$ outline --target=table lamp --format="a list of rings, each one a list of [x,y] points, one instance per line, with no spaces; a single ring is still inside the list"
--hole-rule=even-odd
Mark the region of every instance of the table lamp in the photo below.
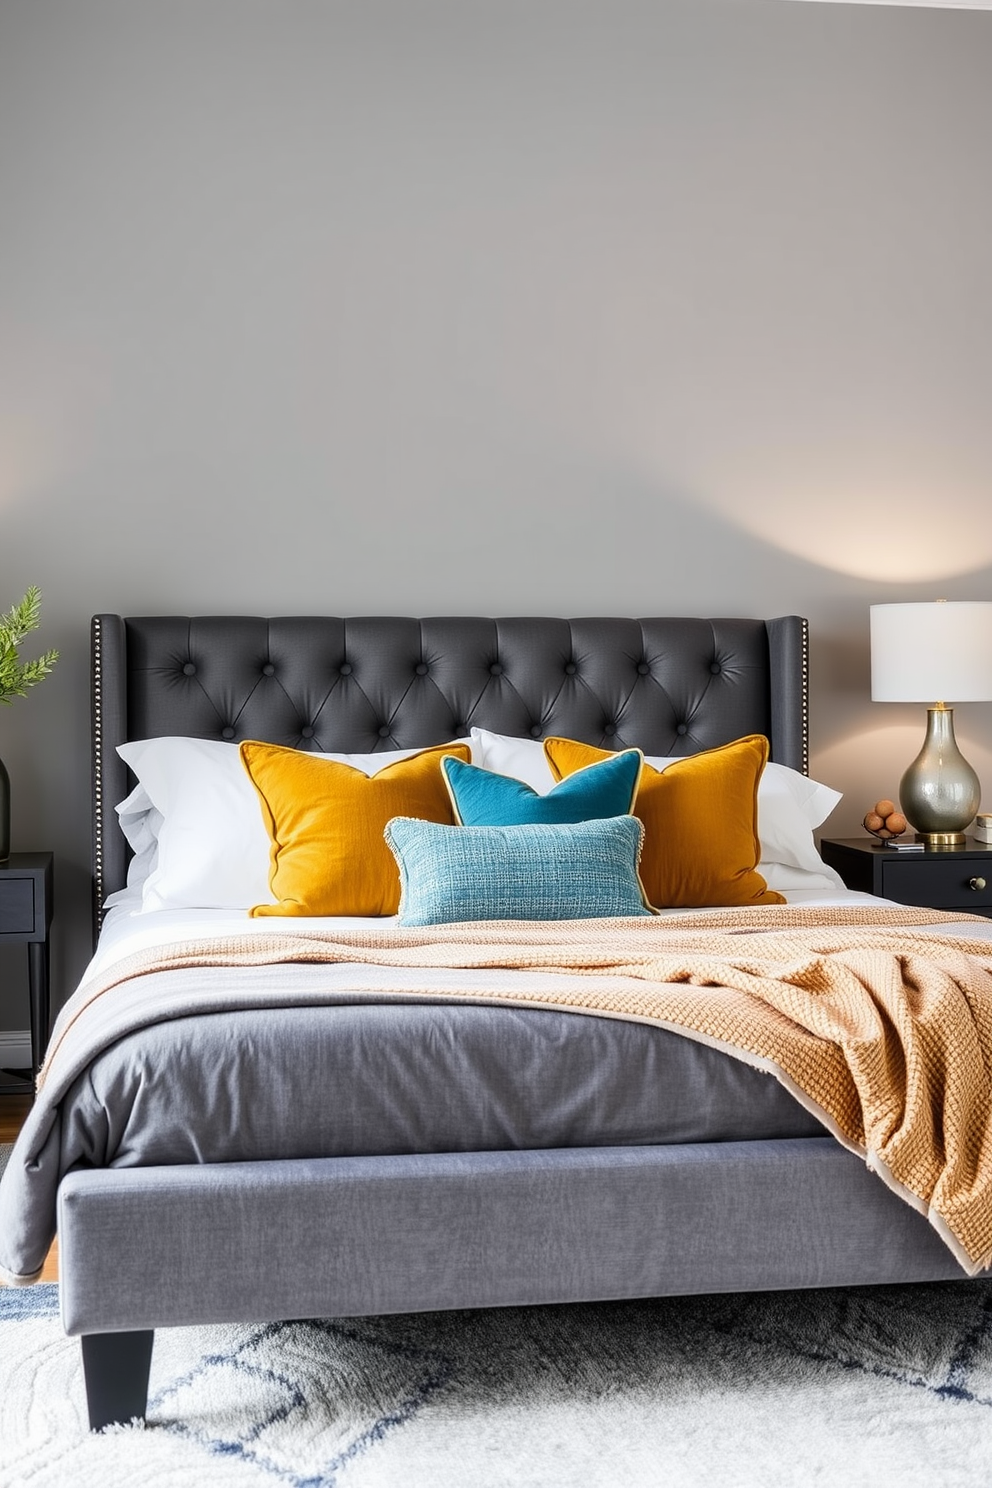
[[[980,804],[980,783],[976,772],[960,753],[955,738],[951,702],[992,701],[992,602],[932,602],[871,605],[870,614],[872,698],[876,701],[927,702],[927,730],[922,750],[902,776],[899,804],[919,839],[931,847],[955,847],[965,843],[965,828],[972,822]]]

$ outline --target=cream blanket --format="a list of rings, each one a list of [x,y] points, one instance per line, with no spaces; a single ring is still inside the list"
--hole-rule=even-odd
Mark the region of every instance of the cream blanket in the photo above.
[[[123,959],[98,981],[82,986],[58,1018],[39,1090],[79,1022],[109,989],[132,977],[176,967],[257,965],[275,962],[350,962],[425,968],[507,968],[574,975],[574,987],[549,984],[547,994],[472,987],[471,998],[633,1019],[677,1030],[775,1074],[850,1149],[862,1155],[892,1188],[929,1218],[969,1275],[992,1263],[992,941],[919,929],[964,919],[958,914],[858,905],[835,910],[789,906],[689,914],[670,919],[536,923],[497,922],[405,930],[390,926],[350,933],[284,932],[188,943]],[[431,996],[457,995],[429,983]]]

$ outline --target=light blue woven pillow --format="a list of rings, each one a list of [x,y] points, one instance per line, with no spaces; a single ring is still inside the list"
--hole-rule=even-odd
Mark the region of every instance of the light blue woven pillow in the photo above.
[[[622,815],[580,823],[482,827],[448,826],[406,817],[392,818],[385,830],[385,840],[398,862],[401,887],[399,924],[411,926],[490,920],[563,920],[648,914],[637,870],[643,829],[636,817]]]
[[[631,813],[643,766],[643,755],[639,749],[628,749],[574,771],[543,795],[521,780],[470,764],[453,756],[442,756],[441,767],[452,802],[456,821],[465,826],[504,826],[543,823],[573,823],[599,818],[608,818]]]

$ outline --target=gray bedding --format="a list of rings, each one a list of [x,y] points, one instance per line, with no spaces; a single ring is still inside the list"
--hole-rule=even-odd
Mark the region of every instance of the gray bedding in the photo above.
[[[703,1044],[642,1024],[557,1011],[501,1007],[338,989],[302,1006],[235,1006],[152,1022],[112,1041],[71,1081],[47,1111],[40,1101],[22,1135],[0,1192],[0,1264],[14,1275],[30,1274],[32,1256],[40,1263],[54,1233],[57,1185],[66,1172],[79,1167],[123,1167],[415,1153],[604,1147],[823,1136],[823,1127],[771,1077]],[[260,973],[214,967],[207,975],[214,988],[229,984],[231,1004]],[[314,969],[293,968],[298,978],[314,984]],[[142,979],[142,991],[172,974]]]
[[[325,1007],[260,1009],[179,1019],[148,1028],[113,1045],[73,1084],[62,1104],[60,1165],[120,1166],[290,1158],[740,1140],[823,1135],[823,1128],[775,1079],[707,1046],[647,1025],[559,1012],[474,1005],[355,1001]]]

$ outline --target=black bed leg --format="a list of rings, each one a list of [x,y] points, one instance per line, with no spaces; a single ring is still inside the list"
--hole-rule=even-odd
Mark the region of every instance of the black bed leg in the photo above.
[[[126,1423],[134,1418],[144,1419],[147,1403],[147,1394],[154,1333],[150,1330],[82,1335],[81,1340],[84,1374],[91,1431],[98,1431],[111,1424]]]

